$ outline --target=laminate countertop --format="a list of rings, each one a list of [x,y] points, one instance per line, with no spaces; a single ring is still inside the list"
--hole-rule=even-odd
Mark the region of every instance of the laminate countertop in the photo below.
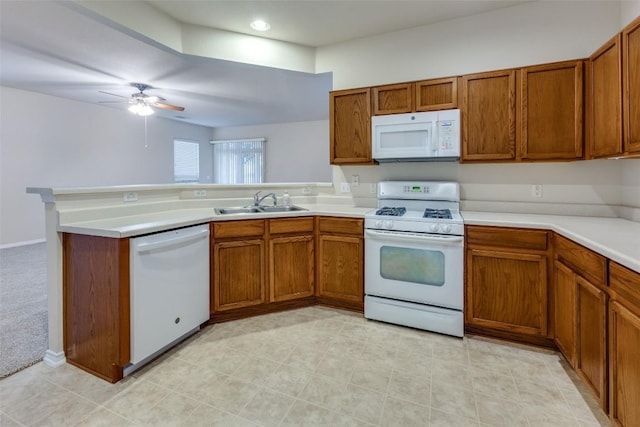
[[[640,223],[619,218],[570,216],[489,212],[461,211],[466,225],[478,225],[545,229],[554,231],[636,272],[640,272]],[[343,205],[311,205],[299,204],[309,210],[280,213],[268,213],[229,215],[217,215],[213,208],[181,209],[127,216],[99,219],[58,225],[58,231],[63,232],[118,238],[125,238],[214,221],[222,221],[248,219],[262,219],[319,215],[363,218],[365,214],[374,208]]]
[[[640,273],[640,223],[619,218],[570,216],[485,212],[463,211],[462,215],[466,225],[477,225],[528,228],[545,229],[551,230],[608,258],[635,271]]]

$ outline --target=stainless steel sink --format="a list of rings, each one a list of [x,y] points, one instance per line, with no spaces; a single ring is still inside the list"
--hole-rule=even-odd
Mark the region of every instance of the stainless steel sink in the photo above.
[[[248,206],[250,207],[242,207],[220,208],[215,208],[215,213],[225,215],[228,214],[242,214],[261,213],[261,210],[257,207]]]
[[[261,211],[267,213],[285,212],[298,211],[304,211],[309,210],[298,206],[292,205],[288,206],[264,206],[260,207]]]
[[[215,208],[215,212],[220,215],[241,214],[271,213],[291,212],[296,211],[305,211],[309,209],[307,209],[293,205],[288,206],[258,206],[260,207],[252,206],[239,207],[219,208]]]

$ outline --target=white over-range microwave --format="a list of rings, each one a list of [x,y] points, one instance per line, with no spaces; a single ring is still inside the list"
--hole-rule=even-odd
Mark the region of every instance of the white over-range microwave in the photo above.
[[[372,152],[374,160],[380,162],[403,161],[432,161],[437,160],[444,161],[448,160],[453,161],[460,157],[460,109],[376,116],[372,117]]]

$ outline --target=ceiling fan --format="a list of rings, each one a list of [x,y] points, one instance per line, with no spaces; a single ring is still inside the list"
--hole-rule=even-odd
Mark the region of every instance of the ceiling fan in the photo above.
[[[142,83],[131,83],[132,86],[138,89],[139,93],[134,93],[129,97],[102,91],[98,92],[127,99],[124,101],[99,101],[99,103],[127,103],[131,104],[128,110],[135,114],[143,116],[149,115],[155,113],[151,107],[155,107],[177,111],[184,111],[184,107],[172,105],[161,102],[166,100],[164,98],[157,96],[153,96],[145,94],[144,91],[148,89],[154,89],[150,86]]]

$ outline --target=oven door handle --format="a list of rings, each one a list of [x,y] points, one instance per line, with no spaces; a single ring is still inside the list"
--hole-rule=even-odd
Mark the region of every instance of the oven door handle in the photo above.
[[[441,244],[462,244],[463,240],[463,236],[436,235],[412,233],[404,233],[370,230],[365,230],[365,237],[373,238],[373,239],[390,241],[388,240],[411,242],[429,242]]]

